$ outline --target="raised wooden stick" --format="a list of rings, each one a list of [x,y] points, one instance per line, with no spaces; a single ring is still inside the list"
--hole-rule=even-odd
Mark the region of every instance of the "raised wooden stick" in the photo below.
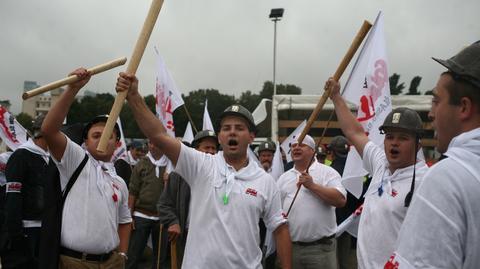
[[[146,18],[141,32],[138,38],[133,52],[127,67],[126,72],[128,74],[135,74],[139,65],[149,39],[162,6],[164,0],[153,0]],[[127,95],[127,92],[121,92],[117,94],[114,102],[97,148],[97,150],[101,152],[105,152],[107,145],[109,139],[112,134],[114,126],[119,115],[122,107]]]
[[[338,81],[348,65],[360,45],[372,26],[372,24],[367,21],[364,21],[360,29],[354,39],[349,49],[346,54],[343,58],[341,62],[333,76],[334,80]],[[318,116],[327,100],[330,94],[330,90],[325,90],[317,105],[311,115],[304,129],[298,139],[299,144],[303,142],[303,140],[309,131],[315,120]],[[299,185],[292,201],[286,214],[287,217],[295,201],[299,192],[301,185]]]
[[[60,80],[55,81],[45,85],[26,92],[22,96],[23,100],[25,100],[32,97],[57,88],[64,86],[68,84],[73,83],[79,80],[76,75],[72,75]],[[128,58],[122,57],[124,58],[119,58],[111,61],[91,68],[87,70],[93,75],[106,71],[119,66],[125,64]]]

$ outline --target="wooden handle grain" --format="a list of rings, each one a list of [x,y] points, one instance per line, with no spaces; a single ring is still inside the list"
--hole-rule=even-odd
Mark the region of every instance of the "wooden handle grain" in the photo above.
[[[26,92],[22,96],[23,100],[27,100],[27,99],[40,94],[50,91],[74,82],[78,81],[80,79],[76,75],[72,75],[60,80],[55,81],[45,85]],[[87,69],[92,75],[98,74],[122,65],[126,63],[127,58],[123,57],[124,58],[119,58],[103,64]]]
[[[337,69],[333,76],[334,80],[338,81],[344,72],[346,68],[355,54],[357,50],[368,33],[372,25],[369,21],[364,21],[361,28],[357,33],[348,50]],[[308,133],[311,127],[320,113],[330,94],[330,91],[326,90],[321,97],[314,110],[310,116],[303,131],[298,139],[300,144]]]
[[[135,47],[127,67],[126,72],[128,74],[135,74],[139,65],[149,39],[162,6],[164,0],[153,0],[139,36],[136,43]],[[101,152],[105,152],[107,145],[109,139],[112,134],[114,126],[119,115],[127,95],[127,92],[119,92],[116,97],[103,132],[101,138],[97,147],[97,150]]]

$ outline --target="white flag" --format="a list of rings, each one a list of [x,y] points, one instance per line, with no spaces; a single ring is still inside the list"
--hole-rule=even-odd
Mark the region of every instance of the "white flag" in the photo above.
[[[203,119],[203,123],[202,130],[209,130],[213,131],[214,129],[210,116],[208,110],[208,99],[206,99],[205,102],[204,112]]]
[[[276,142],[276,151],[275,151],[272,163],[270,174],[275,180],[276,182],[280,176],[284,173],[284,169],[281,151],[280,152],[280,147],[278,142]]]
[[[189,123],[188,121],[187,126],[184,135],[182,139],[182,141],[188,142],[190,145],[193,142],[194,138],[192,129],[190,121]]]
[[[21,125],[18,122],[7,110],[7,109],[0,105],[0,137],[8,147],[14,151],[22,144],[27,141],[27,132],[25,128]]]
[[[375,22],[361,51],[345,86],[343,97],[358,106],[357,120],[360,122],[371,141],[378,145],[383,143],[384,136],[380,134],[378,128],[392,109],[389,84],[388,67],[385,42],[382,13],[380,12],[377,17]],[[359,198],[362,192],[363,178],[367,173],[363,168],[361,158],[356,150],[350,150],[347,159],[343,176],[342,182],[347,189],[354,195]]]
[[[252,113],[252,117],[253,115],[255,125],[257,125],[264,121],[267,117],[268,113],[267,112],[267,108],[266,103],[272,101],[269,99],[265,99],[264,97],[259,104]]]
[[[120,158],[125,158],[127,154],[127,149],[125,139],[121,122],[120,117],[117,118],[117,123],[119,127],[120,133],[120,138],[119,142],[121,143],[119,147],[117,147],[112,156],[111,161],[112,162],[114,162]]]
[[[156,110],[157,116],[160,120],[167,131],[167,133],[173,137],[175,137],[173,117],[173,113],[175,109],[184,104],[183,100],[172,77],[168,71],[164,62],[160,55],[157,54],[157,64],[156,87]]]
[[[297,142],[297,140],[300,135],[304,129],[306,125],[306,120],[304,120],[286,139],[282,142],[281,147],[285,153],[286,155],[287,162],[291,162],[292,161],[291,152],[291,145]]]
[[[336,238],[338,238],[343,232],[347,232],[351,235],[357,238],[358,236],[358,232],[359,222],[363,208],[363,204],[362,204],[346,219],[340,224],[337,227],[336,234]]]

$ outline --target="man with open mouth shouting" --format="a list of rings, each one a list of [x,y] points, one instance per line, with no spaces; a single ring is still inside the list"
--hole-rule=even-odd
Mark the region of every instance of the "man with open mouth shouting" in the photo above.
[[[417,159],[417,153],[421,148],[420,139],[422,132],[422,122],[420,116],[413,110],[406,108],[397,108],[388,114],[383,124],[380,128],[380,132],[385,134],[384,149],[371,142],[360,124],[350,110],[340,94],[340,84],[331,78],[326,82],[325,89],[330,88],[331,92],[330,97],[334,104],[337,117],[343,132],[362,158],[364,168],[372,177],[372,181],[365,195],[365,199],[359,225],[357,247],[358,268],[382,268],[392,251],[416,186],[418,187],[421,179],[428,169],[424,161]]]
[[[261,268],[262,253],[260,248],[258,223],[261,217],[274,234],[277,245],[277,253],[281,260],[283,268],[291,268],[291,244],[286,219],[282,216],[282,212],[279,192],[272,177],[253,161],[248,159],[247,148],[255,136],[255,126],[251,113],[240,105],[229,106],[220,116],[219,121],[218,140],[224,152],[214,155],[207,154],[187,147],[168,135],[161,123],[149,109],[138,92],[138,81],[135,76],[120,73],[116,87],[117,91],[128,91],[127,99],[140,129],[151,141],[165,153],[175,166],[175,172],[184,178],[191,188],[191,203],[189,225],[189,234],[186,245],[182,268]]]

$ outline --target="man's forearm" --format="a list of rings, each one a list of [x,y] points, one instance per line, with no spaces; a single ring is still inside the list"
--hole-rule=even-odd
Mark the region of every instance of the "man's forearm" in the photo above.
[[[118,247],[118,251],[121,252],[126,253],[128,250],[129,239],[131,230],[131,225],[130,223],[127,223],[123,224],[119,224],[118,227],[118,231],[120,242]]]
[[[274,232],[274,234],[276,242],[277,253],[277,257],[279,257],[281,266],[282,269],[291,269],[292,267],[292,250],[291,239],[289,234],[288,225],[286,224],[281,224]]]
[[[44,121],[42,125],[42,133],[45,135],[52,133],[58,132],[62,126],[63,122],[67,115],[70,107],[74,100],[78,90],[71,89],[68,87],[66,91],[64,91],[58,100],[50,109],[46,116]]]
[[[337,189],[323,186],[313,183],[308,189],[312,192],[320,199],[326,203],[332,206],[337,207],[342,207],[346,204],[346,199]]]

